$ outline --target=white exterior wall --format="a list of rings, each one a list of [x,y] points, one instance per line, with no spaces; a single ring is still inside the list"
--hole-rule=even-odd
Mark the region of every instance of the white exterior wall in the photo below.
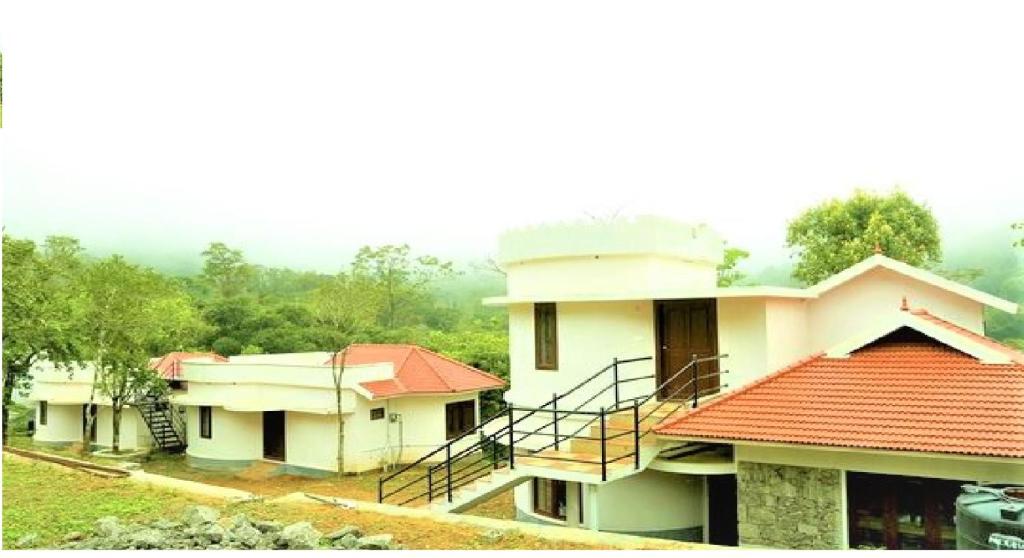
[[[614,482],[599,486],[597,491],[598,525],[599,530],[633,532],[658,532],[703,526],[704,486],[702,477],[646,470],[636,475]],[[624,502],[642,503],[637,505],[623,505]]]
[[[302,467],[330,471],[337,471],[337,415],[318,414],[294,412],[287,412],[285,418],[285,452],[287,464]],[[353,471],[348,465],[346,461],[346,470]],[[343,415],[346,419],[350,415]],[[262,430],[260,434],[262,440]]]
[[[147,426],[138,411],[131,407],[123,407],[121,415],[120,440],[120,450],[144,449],[149,447],[151,439]],[[98,408],[96,420],[96,444],[105,447],[112,447],[113,441],[113,407],[103,405]]]
[[[807,314],[808,302],[803,299],[789,299],[774,298],[765,300],[766,322],[766,334],[764,343],[766,348],[766,365],[761,375],[773,372],[801,359],[818,350],[824,350],[824,347],[812,350],[809,339]]]
[[[730,372],[721,378],[721,384],[728,384],[730,390],[743,386],[764,374],[767,365],[767,361],[766,304],[765,299],[729,298],[718,300],[717,310],[719,345],[719,353],[730,355],[720,363],[720,368]]]
[[[33,436],[34,441],[45,443],[67,443],[80,442],[82,437],[82,406],[77,404],[69,405],[61,405],[49,404],[47,411],[47,425],[42,425],[39,421],[39,403],[35,401],[36,409],[36,414],[35,418],[36,430]]]
[[[605,298],[611,295],[621,298],[633,293],[640,298],[647,298],[651,292],[698,290],[714,287],[717,274],[715,266],[705,262],[697,262],[652,255],[611,255],[589,256],[583,257],[566,257],[553,259],[528,261],[520,264],[505,264],[508,296],[512,298],[526,298],[534,300],[557,300],[581,296]]]
[[[824,350],[829,347],[870,330],[880,320],[899,310],[902,298],[906,295],[910,308],[924,308],[933,314],[977,333],[984,334],[983,305],[979,303],[888,270],[879,268],[872,270],[837,287],[808,302],[809,334],[812,351]]]
[[[509,306],[511,390],[506,393],[506,399],[518,405],[535,406],[549,401],[554,393],[562,393],[611,363],[613,358],[654,357],[655,337],[652,301],[640,301],[557,303],[558,370],[539,370],[535,368],[534,325],[533,304],[518,304]],[[654,360],[628,364],[620,366],[620,379],[654,374]],[[654,379],[634,382],[622,386],[621,397],[650,393],[654,387]],[[598,398],[591,406],[609,405],[614,401],[610,389],[605,399]],[[594,386],[603,387],[612,381],[610,371],[605,382],[595,381]],[[581,389],[579,402],[593,394]],[[565,405],[573,404],[571,398]]]
[[[227,461],[249,461],[262,459],[262,412],[237,412],[227,411],[220,407],[212,407],[211,424],[211,438],[207,439],[200,436],[199,410],[197,406],[188,406],[186,414],[188,444],[187,455],[200,459]]]

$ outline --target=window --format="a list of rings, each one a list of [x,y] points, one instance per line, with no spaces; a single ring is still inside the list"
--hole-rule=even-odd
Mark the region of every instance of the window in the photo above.
[[[566,519],[566,481],[537,478],[535,477],[533,483],[533,509],[535,513],[555,519],[562,520]]]
[[[475,427],[475,400],[469,400],[446,404],[446,438],[450,440],[459,436]]]
[[[39,401],[39,418],[38,423],[42,426],[47,424],[47,417],[48,405],[46,401]]]
[[[846,476],[847,484],[847,509],[849,520],[849,548],[928,549],[956,549],[955,501],[960,492],[960,486],[968,482],[962,481],[848,472]]]
[[[372,408],[370,411],[370,420],[379,420],[385,418],[385,409],[382,407],[378,408]]]
[[[537,369],[546,370],[557,370],[558,365],[557,346],[557,315],[555,303],[535,303],[534,308],[535,352],[535,363]]]
[[[210,406],[199,406],[200,436],[206,439],[212,439],[212,410]]]

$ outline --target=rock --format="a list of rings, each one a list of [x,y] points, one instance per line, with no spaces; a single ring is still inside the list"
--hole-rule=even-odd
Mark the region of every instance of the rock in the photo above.
[[[94,529],[97,535],[104,537],[115,537],[122,533],[125,529],[116,516],[104,516],[97,520]]]
[[[503,531],[496,529],[486,530],[481,536],[486,540],[490,542],[496,542],[504,538],[505,534]]]
[[[235,515],[230,518],[230,523],[232,528],[244,526],[252,526],[252,522],[245,513],[241,513]]]
[[[239,546],[245,548],[255,548],[260,545],[263,535],[260,531],[246,521],[245,523],[233,525],[228,531],[227,536],[228,540],[238,543]]]
[[[162,530],[176,530],[183,525],[179,522],[161,518],[154,521],[150,523],[151,527]]]
[[[150,528],[133,532],[127,536],[127,543],[132,547],[138,549],[158,549],[164,547],[165,540],[165,536],[163,532],[156,529]]]
[[[377,535],[367,536],[359,538],[356,542],[356,548],[360,550],[387,550],[393,542],[393,535],[387,534],[379,534]]]
[[[346,536],[347,535],[352,535],[356,538],[361,537],[363,534],[361,530],[357,527],[352,525],[347,525],[326,535],[325,538],[333,542]]]
[[[217,521],[220,515],[217,510],[206,506],[197,505],[188,507],[183,514],[183,519],[184,523],[190,526],[196,526],[204,524],[213,523]]]
[[[68,543],[82,540],[86,538],[85,534],[81,532],[77,531],[73,531],[66,534],[62,539],[63,542]]]
[[[205,543],[220,543],[225,538],[226,532],[225,528],[215,523],[212,523],[203,525],[196,529],[196,534],[195,538]]]
[[[251,525],[263,533],[279,533],[282,529],[282,525],[279,521],[252,519],[251,521]]]
[[[21,537],[16,541],[14,546],[17,548],[30,548],[35,546],[38,542],[38,535],[34,533],[30,533]]]
[[[333,541],[332,547],[336,549],[356,549],[358,545],[358,539],[360,538],[353,534],[347,534]]]
[[[314,528],[309,522],[299,522],[284,527],[278,535],[277,539],[278,545],[294,550],[307,549],[313,549],[318,547],[321,539],[321,533]]]

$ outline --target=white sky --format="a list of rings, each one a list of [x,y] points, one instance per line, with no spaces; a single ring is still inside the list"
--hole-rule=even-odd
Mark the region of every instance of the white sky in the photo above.
[[[481,2],[242,3],[177,1],[168,3],[3,2],[0,11],[0,46],[4,55],[3,129],[0,133],[5,227],[15,235],[74,234],[92,249],[195,255],[212,239],[243,246],[254,261],[334,271],[362,244],[410,242],[416,251],[456,258],[486,258],[504,227],[591,215],[657,213],[709,224],[764,263],[782,258],[785,223],[808,206],[860,186],[882,190],[897,184],[932,207],[948,236],[959,237],[1024,219],[1024,15],[1013,3],[867,2]]]

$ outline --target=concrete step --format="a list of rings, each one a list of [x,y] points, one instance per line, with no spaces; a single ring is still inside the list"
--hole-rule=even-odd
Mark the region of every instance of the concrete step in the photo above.
[[[573,453],[579,453],[588,454],[600,457],[601,453],[601,443],[597,440],[575,439],[571,441],[570,450]],[[633,452],[633,441],[630,436],[628,443],[612,443],[615,442],[620,442],[620,440],[615,440],[607,441],[605,445],[605,454],[607,458],[614,458],[629,454]]]

